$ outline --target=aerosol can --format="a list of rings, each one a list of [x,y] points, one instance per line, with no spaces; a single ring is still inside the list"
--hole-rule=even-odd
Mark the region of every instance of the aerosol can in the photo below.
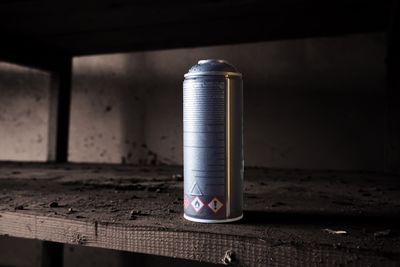
[[[243,192],[243,91],[242,75],[230,64],[226,60],[208,59],[199,61],[184,75],[183,90],[184,159],[184,217],[191,221],[206,223],[218,223],[235,221],[242,218]]]

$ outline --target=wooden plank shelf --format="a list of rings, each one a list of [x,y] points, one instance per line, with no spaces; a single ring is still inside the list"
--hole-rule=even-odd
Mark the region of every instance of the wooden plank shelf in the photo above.
[[[291,0],[267,2],[261,0],[209,1],[197,1],[189,3],[185,1],[152,1],[148,2],[128,0],[122,1],[101,0],[80,2],[74,1],[59,1],[55,3],[48,1],[25,0],[0,2],[0,31],[3,37],[0,46],[0,58],[13,61],[21,52],[30,51],[28,55],[46,55],[48,50],[75,55],[82,55],[184,47],[239,43],[343,34],[371,32],[382,32],[387,30],[390,0],[338,0],[327,3],[309,0]],[[48,62],[37,62],[46,67],[54,60],[49,54]],[[33,59],[42,61],[41,57]],[[38,51],[31,47],[39,47]],[[33,63],[28,60],[26,64]]]
[[[224,224],[200,224],[187,221],[182,217],[182,167],[160,166],[146,167],[119,165],[13,163],[0,163],[0,234],[18,237],[143,253],[221,264],[227,251],[233,252],[233,263],[242,266],[263,266],[318,265],[333,266],[343,264],[353,264],[359,266],[374,265],[398,265],[400,261],[400,238],[398,234],[400,226],[400,181],[397,177],[377,173],[355,172],[287,170],[252,168],[246,170],[245,186],[244,219],[236,223]],[[348,234],[333,234],[323,229],[342,230]]]

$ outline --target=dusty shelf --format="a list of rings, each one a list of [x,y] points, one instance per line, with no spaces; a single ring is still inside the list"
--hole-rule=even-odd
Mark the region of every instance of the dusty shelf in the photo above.
[[[165,166],[146,167],[113,165],[12,163],[0,163],[0,235],[12,236],[159,255],[216,263],[221,263],[227,250],[234,251],[236,262],[248,266],[262,266],[266,264],[286,265],[305,264],[309,265],[366,264],[400,264],[399,226],[400,222],[400,182],[399,177],[376,173],[358,172],[285,170],[253,168],[245,170],[245,205],[244,219],[238,223],[211,225],[199,224],[184,220],[182,216],[182,168]],[[333,234],[323,229],[342,230],[348,234]]]

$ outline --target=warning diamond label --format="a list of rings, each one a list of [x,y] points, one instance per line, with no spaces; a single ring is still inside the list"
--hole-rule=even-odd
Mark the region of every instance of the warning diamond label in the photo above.
[[[204,205],[202,201],[198,198],[200,197],[197,197],[193,199],[191,203],[192,207],[194,208],[196,212],[200,212],[198,211],[201,210]]]
[[[216,198],[216,197],[212,199],[211,202],[208,203],[208,207],[215,213],[216,213],[223,207],[223,203],[221,202]]]
[[[189,207],[190,203],[189,199],[185,196],[184,199],[184,209],[187,209]]]

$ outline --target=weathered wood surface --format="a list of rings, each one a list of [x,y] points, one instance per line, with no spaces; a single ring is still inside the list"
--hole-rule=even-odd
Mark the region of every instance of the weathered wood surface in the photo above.
[[[27,43],[26,49],[33,45],[40,47],[43,43],[55,50],[62,51],[76,55],[184,47],[250,42],[291,38],[383,31],[387,29],[390,0],[340,0],[327,2],[308,0],[264,1],[260,0],[229,0],[211,1],[205,0],[190,2],[177,0],[171,1],[114,1],[110,0],[82,1],[47,1],[26,0],[22,1],[0,1],[0,31],[2,39],[0,46],[1,55],[9,56],[11,52],[2,47],[7,44],[9,48],[22,42]]]
[[[159,255],[216,263],[221,263],[226,251],[233,250],[235,257],[234,262],[244,266],[292,266],[297,265],[312,266],[318,265],[333,266],[341,264],[388,266],[400,265],[400,193],[400,178],[376,173],[254,169],[246,170],[244,219],[237,223],[213,225],[200,224],[187,221],[182,218],[182,193],[181,168],[164,166],[144,167],[109,165],[86,165],[70,164],[66,165],[1,163],[0,168],[0,234],[28,238]],[[346,235],[331,234],[322,229],[327,229],[348,231]]]

